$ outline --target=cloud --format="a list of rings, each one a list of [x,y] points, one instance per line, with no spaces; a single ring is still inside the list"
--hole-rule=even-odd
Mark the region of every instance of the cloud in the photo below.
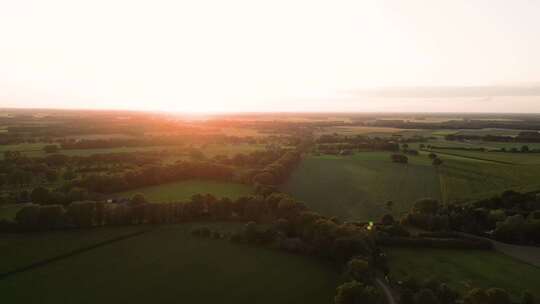
[[[389,87],[373,89],[367,89],[353,90],[346,93],[349,95],[359,97],[397,98],[455,98],[476,97],[489,99],[489,97],[504,96],[540,96],[540,84],[534,84],[535,85],[511,86],[435,86],[413,87]]]

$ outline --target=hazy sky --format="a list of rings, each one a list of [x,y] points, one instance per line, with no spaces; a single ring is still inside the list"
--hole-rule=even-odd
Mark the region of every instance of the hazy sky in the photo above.
[[[540,97],[534,96],[540,87],[540,1],[534,0],[365,0],[343,1],[290,0],[255,1],[221,0],[173,1],[99,0],[87,1],[65,0],[0,0],[0,107],[115,108],[178,111],[364,111],[479,111],[540,112]],[[456,90],[464,86],[487,87],[485,91],[468,96],[436,94],[432,96],[373,94],[373,88],[389,87],[401,88],[412,87],[451,86]],[[526,96],[512,97],[492,93],[493,87],[501,86],[528,87]]]

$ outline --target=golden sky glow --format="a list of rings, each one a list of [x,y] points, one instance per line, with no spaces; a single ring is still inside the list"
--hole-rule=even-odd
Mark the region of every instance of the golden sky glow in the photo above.
[[[540,83],[540,2],[531,0],[390,1],[386,0],[325,1],[307,0],[239,1],[160,1],[110,0],[78,1],[74,0],[0,1],[0,107],[112,108],[195,112],[208,111],[466,111],[511,111],[509,101],[515,111],[540,111],[540,97],[529,96],[512,99],[505,97],[489,98],[488,107],[484,98],[456,99],[449,103],[443,99],[415,100],[364,97],[348,94],[353,89],[393,86],[456,86]]]

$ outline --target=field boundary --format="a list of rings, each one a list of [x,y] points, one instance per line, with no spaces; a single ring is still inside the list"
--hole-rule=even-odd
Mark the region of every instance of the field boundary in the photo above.
[[[509,162],[495,160],[477,157],[471,156],[467,156],[459,154],[454,153],[442,152],[436,149],[431,149],[433,150],[423,150],[421,151],[431,152],[435,152],[439,154],[446,155],[454,156],[463,158],[468,159],[478,160],[483,161],[496,163],[508,165],[517,165],[517,164]]]
[[[142,230],[131,233],[110,239],[77,249],[71,251],[66,253],[42,260],[32,263],[28,265],[11,270],[6,272],[0,273],[0,280],[5,279],[16,274],[24,272],[48,265],[49,264],[63,260],[83,253],[92,250],[124,240],[136,237],[154,230],[155,229],[145,229],[147,230]]]

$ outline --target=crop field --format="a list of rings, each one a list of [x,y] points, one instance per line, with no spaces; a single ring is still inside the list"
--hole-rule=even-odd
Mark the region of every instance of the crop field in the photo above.
[[[522,292],[527,290],[534,294],[536,298],[540,298],[540,291],[537,286],[540,279],[540,268],[518,261],[502,254],[491,251],[427,249],[417,250],[419,249],[387,248],[391,275],[398,279],[402,279],[408,276],[414,277],[419,281],[432,278],[448,282],[450,286],[462,292],[471,287],[481,287],[485,288],[494,287],[505,288],[515,300],[518,300]]]
[[[482,161],[454,159],[441,155],[444,160],[444,164],[438,168],[438,171],[441,182],[441,190],[443,201],[448,203],[470,199],[479,199],[493,196],[500,193],[505,190],[528,191],[537,190],[540,186],[540,165],[531,165],[527,166],[493,163]]]
[[[125,192],[118,193],[118,196],[130,198],[137,193],[143,193],[149,202],[162,202],[181,201],[190,199],[195,194],[211,194],[217,197],[227,197],[233,199],[250,194],[254,191],[251,187],[241,184],[215,181],[201,180],[188,180],[141,188]]]
[[[397,215],[409,210],[416,199],[427,197],[440,199],[441,195],[440,191],[439,178],[429,159],[425,156],[409,157],[409,164],[398,164],[391,162],[388,152],[363,152],[344,157],[332,156],[308,156],[294,172],[282,189],[308,204],[313,209],[326,215],[330,215],[352,220],[378,220],[380,216],[389,212]],[[394,201],[391,210],[384,209],[388,200]]]
[[[83,252],[41,267],[18,273],[0,281],[0,292],[5,303],[176,303],[180,300],[187,303],[331,303],[339,280],[337,270],[317,259],[256,247],[235,244],[228,241],[193,237],[190,232],[195,224],[185,224],[158,228],[150,232]],[[231,224],[216,224],[207,225],[215,229],[231,229]],[[62,288],[61,296],[50,291]],[[46,246],[53,246],[59,242],[50,242]],[[33,292],[27,292],[30,287]]]

